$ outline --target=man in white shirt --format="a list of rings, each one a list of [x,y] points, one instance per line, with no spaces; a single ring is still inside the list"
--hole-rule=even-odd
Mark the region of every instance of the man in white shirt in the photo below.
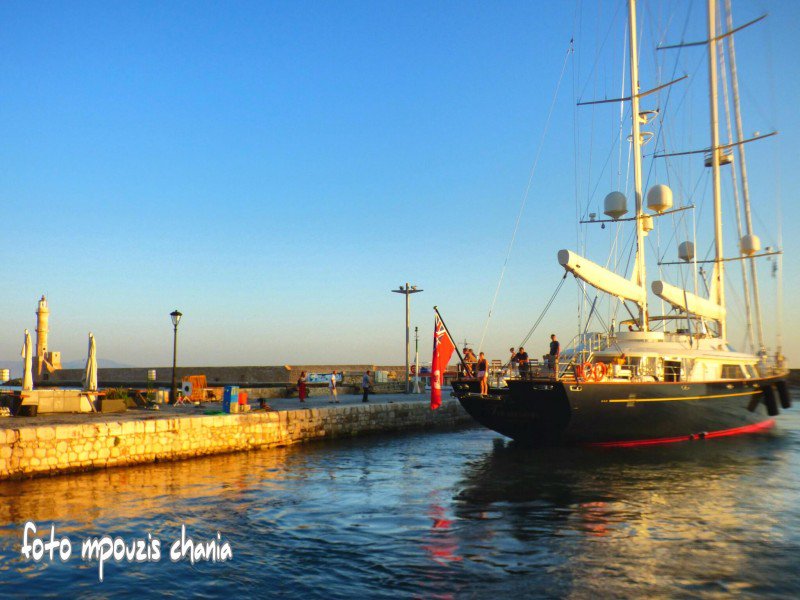
[[[336,376],[337,372],[333,369],[329,382],[329,403],[341,403],[338,399],[336,384]]]

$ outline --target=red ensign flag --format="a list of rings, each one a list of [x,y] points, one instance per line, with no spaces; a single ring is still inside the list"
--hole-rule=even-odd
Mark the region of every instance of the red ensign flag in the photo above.
[[[455,345],[446,330],[438,314],[436,316],[433,349],[433,354],[431,368],[431,409],[434,410],[439,408],[441,404],[441,388],[445,371],[453,352],[455,349]]]

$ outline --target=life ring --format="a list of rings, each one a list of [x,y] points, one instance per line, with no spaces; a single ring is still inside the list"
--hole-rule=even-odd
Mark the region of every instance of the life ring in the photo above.
[[[580,377],[586,381],[593,381],[594,375],[593,366],[591,362],[586,362],[579,366],[580,372]]]
[[[416,373],[416,366],[417,365],[414,364],[410,365],[410,371],[411,375],[415,375]]]
[[[594,364],[593,374],[594,380],[599,382],[602,381],[607,373],[607,368],[606,364],[602,362],[599,362]]]

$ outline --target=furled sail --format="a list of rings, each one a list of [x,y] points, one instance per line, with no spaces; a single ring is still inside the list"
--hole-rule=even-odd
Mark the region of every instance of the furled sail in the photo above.
[[[559,263],[568,271],[598,289],[618,297],[630,300],[642,305],[646,302],[646,289],[639,285],[569,250],[559,250],[558,255]]]
[[[724,321],[726,313],[725,308],[709,300],[688,292],[682,289],[659,280],[652,282],[651,286],[653,293],[667,302],[691,314],[702,317],[719,321]]]

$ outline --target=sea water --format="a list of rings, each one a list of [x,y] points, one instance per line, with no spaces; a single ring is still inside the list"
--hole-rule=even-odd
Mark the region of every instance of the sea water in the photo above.
[[[779,426],[769,434],[650,447],[606,449],[522,449],[484,428],[372,437],[47,478],[0,483],[0,596],[124,597],[130,594],[217,597],[241,594],[292,598],[549,597],[797,597],[800,586],[800,403],[778,419]],[[73,550],[66,560],[47,554],[38,562],[21,554],[25,524],[32,523],[42,541],[68,539]],[[97,556],[80,557],[85,540],[111,540],[111,553],[104,561],[101,583]],[[142,540],[149,559],[114,555],[116,540],[128,549]],[[159,560],[153,560],[153,539],[159,542]],[[197,544],[210,550],[196,561]],[[222,560],[222,544],[227,544],[231,555]],[[169,554],[177,542],[176,561]],[[186,539],[195,544],[186,554]]]

